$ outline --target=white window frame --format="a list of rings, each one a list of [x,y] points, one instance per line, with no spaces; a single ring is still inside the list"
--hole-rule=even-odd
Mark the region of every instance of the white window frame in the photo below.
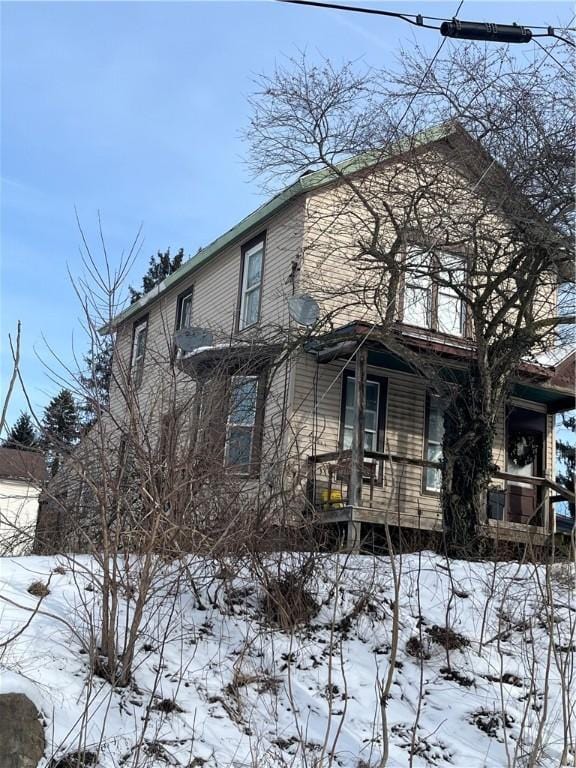
[[[423,328],[448,335],[462,337],[465,329],[465,303],[454,289],[439,282],[443,280],[448,281],[447,276],[461,272],[463,284],[465,277],[465,267],[464,258],[457,254],[439,251],[434,253],[415,247],[407,250],[403,298],[402,322],[413,327]],[[442,306],[453,304],[455,300],[458,321],[455,327],[449,328],[443,322]],[[413,309],[420,305],[420,314],[425,317],[424,324],[419,324],[416,317],[419,313]],[[409,294],[414,295],[420,291],[423,299],[417,302],[414,298],[408,303]],[[443,268],[443,260],[450,260],[448,268]],[[410,265],[414,270],[415,274],[411,274]],[[434,278],[437,272],[438,278]]]
[[[242,470],[243,468],[247,474],[253,462],[254,444],[254,440],[258,406],[258,393],[259,377],[252,375],[238,375],[231,378],[230,403],[228,413],[226,428],[225,461],[226,467],[234,468]],[[254,403],[251,423],[239,422],[234,422],[234,391],[235,387],[249,381],[254,383]],[[230,456],[231,434],[235,430],[250,431],[250,444],[248,460],[246,463],[230,463]]]
[[[177,325],[177,330],[191,327],[192,321],[193,299],[193,290],[192,287],[189,291],[179,297]],[[185,326],[183,320],[183,314],[186,303],[189,303],[190,308],[188,322]]]
[[[442,433],[439,440],[431,438],[430,431],[432,410],[438,411],[442,421],[445,409],[440,398],[430,393],[427,398],[426,407],[426,413],[424,455],[425,460],[430,460],[430,448],[435,447],[440,449],[439,454],[439,461],[442,462],[442,451],[444,431],[444,427],[442,425]],[[429,467],[424,467],[424,488],[427,492],[440,493],[442,478],[441,470]],[[430,482],[431,477],[438,478],[434,482]]]
[[[263,236],[253,245],[243,251],[242,264],[243,275],[242,273],[241,294],[239,320],[239,330],[243,330],[257,324],[260,320],[260,313],[262,282],[264,262],[265,246],[265,239]],[[260,253],[260,281],[252,286],[248,286],[249,264],[251,256]],[[249,305],[247,299],[251,294],[256,294],[257,298],[257,317],[249,322],[247,321],[246,314]]]
[[[136,389],[141,386],[144,374],[144,365],[147,341],[148,323],[147,317],[133,324],[133,335],[130,374],[132,384]],[[142,348],[140,350],[140,340],[143,336]]]
[[[381,397],[381,385],[379,381],[376,381],[368,377],[366,381],[366,385],[375,385],[377,388],[377,401],[375,415],[375,420],[376,424],[375,429],[364,428],[364,450],[378,452],[378,435],[380,417]],[[344,397],[344,418],[342,426],[342,447],[346,451],[346,436],[347,430],[353,429],[353,423],[348,425],[346,419],[349,408],[346,405],[347,392],[345,390]],[[356,381],[354,375],[346,376],[345,383],[345,389],[353,381],[355,391]],[[372,435],[373,447],[366,448],[366,434]],[[364,411],[367,412],[366,406]]]
[[[436,298],[435,319],[436,327],[439,332],[454,336],[463,336],[465,324],[465,304],[456,290],[450,286],[436,283]],[[438,264],[440,280],[448,282],[464,284],[466,274],[464,260],[461,255],[445,252],[439,252],[435,254]],[[441,303],[450,305],[455,300],[457,304],[457,314],[458,320],[457,329],[442,327],[442,316]]]

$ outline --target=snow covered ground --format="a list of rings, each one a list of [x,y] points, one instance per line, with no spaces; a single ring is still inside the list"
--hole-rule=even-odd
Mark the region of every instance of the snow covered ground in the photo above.
[[[95,755],[101,768],[120,766],[256,766],[264,768],[337,766],[371,768],[379,765],[384,750],[381,697],[394,651],[393,616],[397,598],[389,558],[329,556],[320,559],[306,587],[320,609],[308,622],[289,632],[273,625],[264,606],[262,582],[245,564],[190,560],[184,570],[167,563],[146,610],[137,646],[132,685],[119,690],[91,672],[86,646],[99,616],[98,566],[88,556],[1,558],[0,562],[0,691],[25,692],[43,713],[48,744],[45,761],[83,749]],[[574,765],[575,711],[576,609],[574,567],[558,564],[547,575],[543,566],[448,561],[434,554],[406,555],[394,561],[400,573],[398,648],[389,698],[385,704],[389,748],[388,766],[454,766],[465,768]],[[29,585],[40,580],[50,589],[34,615],[39,599],[28,592]],[[120,615],[121,625],[133,607],[128,584]],[[283,570],[296,569],[300,555],[283,555]],[[268,561],[268,578],[277,567]]]

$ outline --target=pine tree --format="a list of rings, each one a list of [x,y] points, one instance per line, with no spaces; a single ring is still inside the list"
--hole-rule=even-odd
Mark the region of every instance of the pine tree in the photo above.
[[[181,247],[174,257],[170,257],[170,250],[169,248],[163,253],[158,250],[157,255],[150,258],[149,268],[142,280],[142,291],[134,290],[130,285],[129,289],[131,296],[131,303],[135,302],[143,295],[147,293],[180,267],[184,258],[184,249]]]
[[[42,446],[45,452],[46,462],[53,477],[57,472],[63,457],[68,454],[79,438],[81,429],[81,423],[79,410],[69,389],[63,388],[50,402],[45,409],[42,424]]]
[[[28,413],[23,412],[19,417],[10,431],[7,438],[3,441],[3,447],[12,448],[22,450],[32,450],[36,448],[38,444],[38,437],[34,428],[31,417]]]
[[[558,438],[556,442],[557,457],[559,466],[559,470],[557,474],[557,482],[567,487],[572,490],[574,489],[576,462],[576,447],[573,439],[569,440]],[[564,429],[576,434],[576,416],[572,415],[570,416],[562,415],[562,422]]]
[[[109,401],[109,392],[112,369],[112,362],[114,342],[112,337],[106,337],[100,347],[91,350],[84,358],[86,366],[86,373],[81,373],[79,379],[84,391],[84,399],[80,407],[83,416],[84,426],[88,427],[93,424],[102,408],[107,408]]]

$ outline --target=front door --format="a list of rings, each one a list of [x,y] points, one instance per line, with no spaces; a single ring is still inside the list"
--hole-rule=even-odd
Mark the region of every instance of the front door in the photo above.
[[[542,477],[546,424],[546,414],[517,407],[510,407],[507,416],[507,472],[518,478],[507,482],[508,490],[507,519],[512,522],[541,525],[542,514],[539,508],[541,497],[541,488],[521,479],[525,477]]]

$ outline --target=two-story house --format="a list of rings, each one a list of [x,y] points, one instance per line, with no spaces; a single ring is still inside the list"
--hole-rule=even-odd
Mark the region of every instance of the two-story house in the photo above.
[[[442,126],[383,156],[365,156],[343,164],[341,174],[322,171],[306,174],[199,252],[160,285],[115,317],[103,331],[116,334],[110,413],[114,424],[122,424],[128,393],[136,399],[148,439],[163,445],[193,431],[196,456],[208,457],[237,485],[239,504],[250,504],[251,493],[261,492],[343,531],[352,547],[370,526],[389,525],[439,531],[442,526],[440,500],[444,397],[431,383],[433,376],[455,381],[478,348],[477,328],[462,289],[469,279],[484,283],[503,273],[511,253],[505,246],[506,205],[485,207],[491,181],[485,164],[478,173],[469,159],[480,149],[458,126]],[[574,406],[573,359],[560,356],[555,366],[520,360],[496,420],[493,448],[494,475],[486,511],[486,527],[504,539],[525,541],[528,534],[542,538],[557,530],[553,504],[562,492],[555,484],[555,415]],[[499,310],[512,291],[522,300],[522,287],[510,272],[484,309],[495,329]],[[477,259],[479,222],[490,220],[481,247],[494,249],[471,278],[469,274],[470,243],[474,240]],[[553,313],[558,274],[542,276],[541,315]],[[175,333],[189,328],[191,341],[177,348]],[[383,206],[387,217],[371,216],[370,205]],[[466,168],[461,170],[464,146],[467,152]]]

